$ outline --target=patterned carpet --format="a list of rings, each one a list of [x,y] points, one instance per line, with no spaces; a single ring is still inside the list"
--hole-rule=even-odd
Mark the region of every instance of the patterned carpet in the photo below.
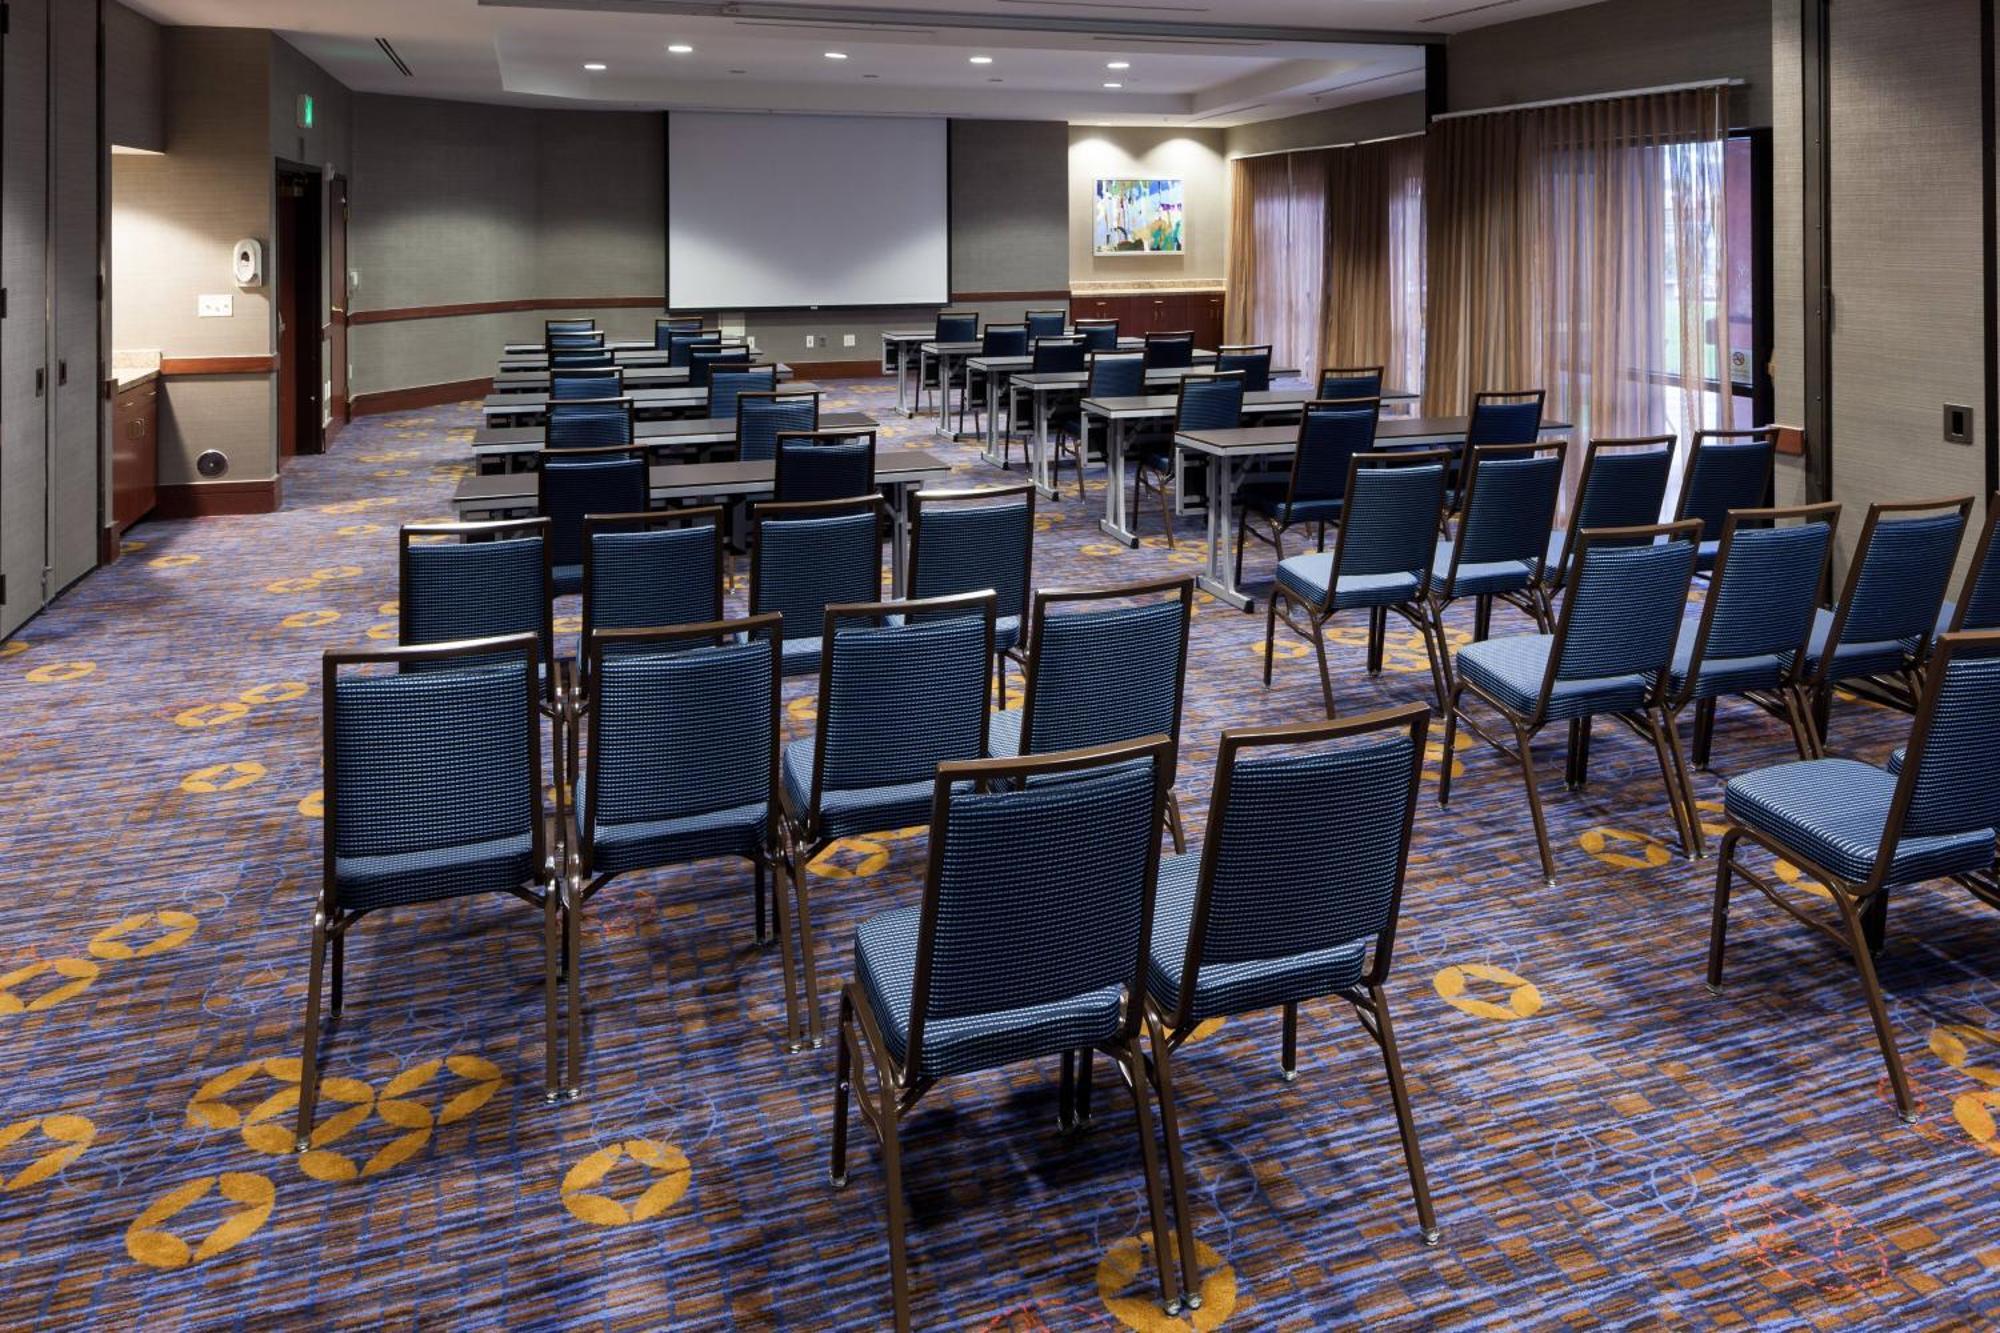
[[[350,949],[347,1013],[331,1040],[315,1151],[288,1153],[318,842],[319,653],[396,636],[396,525],[441,516],[469,460],[471,409],[359,421],[328,456],[295,462],[277,516],[141,525],[118,565],[87,580],[0,650],[0,843],[13,887],[0,903],[0,1327],[478,1326],[865,1329],[890,1320],[881,1172],[864,1148],[845,1193],[826,1186],[833,1050],[786,1056],[778,958],[752,944],[748,869],[721,863],[615,883],[587,918],[587,1096],[553,1110],[540,1101],[539,917],[499,900],[371,917]],[[1740,897],[1725,995],[1700,986],[1713,865],[1680,861],[1650,751],[1603,724],[1585,793],[1546,787],[1562,883],[1543,888],[1518,780],[1489,750],[1464,748],[1453,808],[1440,812],[1427,781],[1391,989],[1444,1240],[1420,1244],[1379,1057],[1344,1005],[1305,1012],[1297,1083],[1277,1081],[1277,1015],[1229,1020],[1186,1049],[1176,1068],[1207,1273],[1197,1318],[1170,1322],[1154,1306],[1143,1193],[1128,1105],[1100,1078],[1096,1129],[1078,1140],[1055,1132],[1055,1064],[960,1080],[928,1098],[905,1139],[918,1324],[955,1329],[1445,1327],[1992,1326],[2000,1309],[2000,919],[1948,884],[1901,894],[1882,975],[1921,1105],[1916,1126],[1897,1121],[1849,962],[1771,908]],[[1221,728],[1315,716],[1318,684],[1302,643],[1283,644],[1273,689],[1258,684],[1260,620],[1202,601],[1195,620],[1180,791],[1198,830]],[[830,996],[860,918],[916,899],[924,838],[892,835],[846,841],[817,867],[823,985]],[[1046,505],[1036,569],[1043,584],[1130,580],[1197,564],[1197,551],[1106,544],[1090,505]],[[1427,696],[1421,653],[1399,648],[1378,680],[1364,674],[1358,619],[1334,644],[1343,709]],[[1725,705],[1703,800],[1719,801],[1722,777],[1789,756],[1783,729],[1748,707]],[[1834,750],[1880,761],[1908,720],[1845,700],[1834,711]],[[883,387],[839,385],[827,407],[891,413]],[[793,735],[810,726],[803,681],[791,687]],[[928,427],[896,423],[885,442],[931,443]],[[968,481],[995,475],[962,447],[951,454]]]

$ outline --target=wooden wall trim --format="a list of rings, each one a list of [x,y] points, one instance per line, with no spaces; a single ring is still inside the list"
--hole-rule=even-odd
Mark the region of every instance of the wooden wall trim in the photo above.
[[[169,378],[188,378],[212,376],[268,374],[277,371],[278,361],[274,354],[247,356],[162,357],[159,367],[159,375]]]
[[[790,366],[795,377],[802,380],[813,380],[847,378],[879,378],[883,376],[882,366],[879,360],[812,361],[807,362],[788,360],[786,364]]]
[[[1071,293],[1068,288],[1046,290],[1016,291],[956,292],[951,295],[952,303],[1027,301],[1069,301]]]
[[[149,517],[159,519],[176,519],[271,513],[282,508],[282,481],[278,478],[259,481],[229,481],[159,486],[155,507]]]
[[[358,325],[542,310],[563,310],[609,308],[627,309],[654,308],[664,313],[667,308],[664,296],[623,296],[619,297],[535,298],[351,311],[345,318],[350,325]]]
[[[348,405],[350,417],[410,410],[483,398],[492,392],[491,376],[358,394],[353,395]],[[880,363],[870,363],[878,372]]]

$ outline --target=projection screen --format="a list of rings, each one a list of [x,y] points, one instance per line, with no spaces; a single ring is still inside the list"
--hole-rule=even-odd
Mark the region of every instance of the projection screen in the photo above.
[[[667,117],[668,295],[672,309],[739,309],[800,306],[946,304],[949,297],[947,126],[942,119],[672,112]]]

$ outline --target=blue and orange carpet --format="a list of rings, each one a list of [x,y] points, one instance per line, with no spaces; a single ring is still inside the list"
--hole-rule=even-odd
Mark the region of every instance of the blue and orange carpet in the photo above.
[[[833,1051],[784,1054],[778,957],[753,945],[749,871],[730,862],[622,880],[596,898],[586,928],[586,1097],[552,1109],[540,1097],[539,917],[509,899],[396,911],[363,922],[349,948],[347,1010],[325,1050],[325,1087],[312,1152],[289,1152],[319,836],[319,657],[323,649],[395,641],[397,525],[448,516],[476,417],[466,406],[356,422],[327,455],[290,466],[282,514],[135,527],[120,563],[86,580],[0,650],[0,844],[10,888],[0,900],[0,1327],[493,1327],[874,1329],[890,1321],[881,1175],[865,1146],[844,1193],[826,1185]],[[1206,1271],[1200,1311],[1169,1321],[1155,1307],[1143,1189],[1128,1107],[1101,1069],[1094,1132],[1058,1135],[1054,1065],[957,1080],[929,1097],[905,1137],[918,1326],[969,1330],[1404,1327],[1992,1327],[2000,1303],[2000,918],[1948,884],[1898,894],[1881,974],[1920,1103],[1915,1126],[1897,1120],[1850,961],[1752,896],[1739,896],[1725,994],[1701,987],[1713,865],[1679,857],[1651,751],[1605,723],[1587,790],[1568,794],[1543,763],[1561,887],[1543,887],[1517,774],[1482,746],[1432,756],[1390,986],[1444,1240],[1420,1243],[1379,1056],[1343,1005],[1304,1013],[1298,1082],[1277,1080],[1277,1015],[1228,1020],[1185,1049],[1175,1068]],[[1179,791],[1198,834],[1221,728],[1317,716],[1319,687],[1305,644],[1281,638],[1274,687],[1259,684],[1262,621],[1201,600],[1195,621]],[[814,867],[826,1013],[858,920],[918,894],[925,839],[908,830],[842,842]],[[1129,581],[1198,565],[1195,525],[1170,552],[1147,511],[1137,551],[1102,539],[1093,502],[1045,504],[1035,570],[1043,585]],[[1429,696],[1421,648],[1399,633],[1380,678],[1365,674],[1359,619],[1331,644],[1343,712]],[[1725,706],[1701,796],[1714,820],[1726,776],[1791,757],[1783,728],[1747,706]],[[1833,749],[1879,762],[1906,732],[1907,718],[1843,699],[1834,710]],[[893,415],[883,386],[839,385],[827,406]],[[788,687],[792,735],[811,727],[809,683]],[[928,423],[894,422],[884,442],[934,446]],[[969,446],[953,447],[964,482],[998,479]],[[1429,800],[1442,762],[1460,772],[1449,811]],[[1252,547],[1250,582],[1269,580],[1270,551]]]

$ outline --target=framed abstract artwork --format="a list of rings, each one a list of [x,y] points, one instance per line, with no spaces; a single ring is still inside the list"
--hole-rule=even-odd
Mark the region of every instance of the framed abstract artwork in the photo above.
[[[1093,215],[1093,254],[1098,255],[1141,254],[1181,255],[1185,253],[1185,216],[1182,180],[1160,178],[1098,178],[1095,183]]]

